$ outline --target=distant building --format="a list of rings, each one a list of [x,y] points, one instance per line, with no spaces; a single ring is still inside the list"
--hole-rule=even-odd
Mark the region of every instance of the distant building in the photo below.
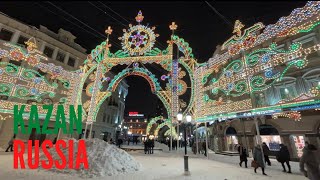
[[[137,112],[129,112],[127,116],[124,119],[124,123],[122,124],[128,128],[128,134],[131,139],[137,139],[137,137],[140,141],[143,140],[146,136],[146,135],[147,119],[146,119],[144,114],[140,114]]]

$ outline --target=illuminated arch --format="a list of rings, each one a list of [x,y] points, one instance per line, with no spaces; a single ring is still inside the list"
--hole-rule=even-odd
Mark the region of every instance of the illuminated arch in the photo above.
[[[158,120],[162,120],[163,118],[163,116],[158,116],[153,118],[152,118],[148,124],[146,130],[146,134],[149,135],[151,128],[154,123],[155,125]]]
[[[161,90],[160,84],[154,74],[151,73],[151,72],[144,68],[128,68],[126,69],[125,69],[116,75],[110,83],[107,90],[110,91],[114,92],[121,81],[123,79],[128,76],[132,75],[139,76],[145,78],[148,82],[151,88],[152,92],[155,92]]]
[[[171,120],[170,119],[166,119],[168,120],[164,120],[166,121],[158,125],[155,131],[154,130],[154,135],[157,136],[158,136],[158,134],[159,130],[165,126],[168,126],[170,130],[171,128],[175,129],[172,125]]]
[[[178,135],[174,127],[172,130],[173,138],[178,139]],[[168,129],[164,134],[164,136],[171,136],[171,129]]]

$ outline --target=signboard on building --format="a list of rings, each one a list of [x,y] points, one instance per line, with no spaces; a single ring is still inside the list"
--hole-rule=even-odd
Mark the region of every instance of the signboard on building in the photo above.
[[[140,114],[137,112],[129,112],[129,116],[132,117],[144,117],[144,114]]]

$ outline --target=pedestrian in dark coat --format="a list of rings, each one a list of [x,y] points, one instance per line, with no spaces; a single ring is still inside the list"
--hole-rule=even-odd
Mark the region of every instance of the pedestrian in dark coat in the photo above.
[[[263,151],[265,162],[269,165],[267,166],[271,166],[271,162],[269,158],[270,153],[270,149],[269,148],[265,142],[264,141],[262,145]]]
[[[152,142],[150,138],[149,140],[148,138],[147,143],[148,154],[151,154],[151,150]]]
[[[245,162],[245,166],[247,169],[247,151],[245,147],[243,147],[241,143],[240,143],[238,147],[239,157],[240,155],[240,162],[239,164],[242,168],[242,162]]]
[[[144,142],[144,149],[145,155],[147,153],[148,149],[148,143],[147,145],[148,141],[146,139]]]
[[[307,147],[306,145],[303,151],[303,154],[300,160],[300,171],[307,177],[311,180],[319,180],[320,178],[319,166],[320,164],[320,153],[314,145],[310,144],[309,143]],[[306,165],[307,170],[306,171],[304,167],[305,163]]]
[[[267,175],[264,170],[265,166],[263,159],[263,157],[261,147],[262,146],[258,145],[254,148],[253,157],[255,162],[256,161],[258,165],[259,166],[254,168],[254,172],[256,173],[256,169],[259,167],[261,167],[263,175]]]
[[[8,147],[5,152],[8,152],[9,148],[12,153],[13,149],[13,142],[15,138],[15,136],[13,136],[8,143],[9,146]]]
[[[153,154],[154,146],[154,139],[151,140],[151,146],[150,144],[151,148],[151,154]]]
[[[204,150],[204,156],[207,156],[207,153],[206,142],[204,142],[203,141],[202,146]]]
[[[288,168],[288,173],[291,173],[291,167],[289,163],[290,159],[290,154],[288,149],[287,146],[283,145],[285,144],[280,144],[280,150],[276,157],[277,159],[277,161],[281,163],[283,168],[283,172],[286,172],[286,169],[284,163],[286,163]]]

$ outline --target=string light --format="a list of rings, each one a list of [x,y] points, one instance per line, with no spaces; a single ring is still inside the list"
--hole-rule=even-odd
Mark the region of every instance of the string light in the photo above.
[[[273,113],[279,109],[289,108],[294,109],[305,109],[314,108],[318,102],[314,97],[320,94],[317,87],[313,87],[310,94],[301,94],[293,98],[282,100],[276,105],[271,105],[261,108],[252,108],[250,93],[261,92],[267,90],[276,83],[280,82],[290,69],[294,67],[298,69],[305,69],[308,64],[307,56],[320,51],[320,43],[309,47],[302,47],[302,43],[292,43],[288,50],[277,50],[277,43],[271,43],[269,47],[257,49],[243,55],[238,58],[238,54],[244,50],[249,50],[256,47],[272,38],[278,38],[292,36],[301,33],[306,33],[311,31],[320,24],[320,18],[319,14],[320,8],[320,2],[308,2],[305,7],[296,9],[287,17],[283,17],[275,24],[266,26],[261,34],[256,33],[265,26],[258,23],[242,31],[243,25],[238,19],[235,23],[234,30],[235,35],[230,38],[222,45],[221,50],[229,49],[228,51],[216,55],[208,61],[207,66],[198,67],[195,71],[196,79],[196,83],[195,96],[199,102],[195,104],[196,110],[196,115],[199,122],[222,118],[234,118],[244,116],[243,112],[248,111],[245,116],[252,116],[255,114]],[[226,97],[223,99],[231,99],[234,97],[240,97],[241,101],[221,101],[221,97]],[[298,113],[291,113],[292,117]],[[281,70],[280,65],[284,67]],[[288,90],[284,93],[290,93]]]

